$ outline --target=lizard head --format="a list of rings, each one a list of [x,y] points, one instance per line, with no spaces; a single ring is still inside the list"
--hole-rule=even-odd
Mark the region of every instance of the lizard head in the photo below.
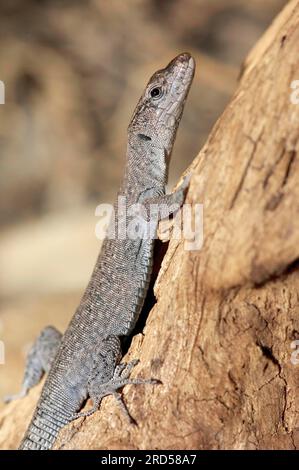
[[[193,79],[195,68],[195,64],[194,60],[189,53],[182,53],[176,57],[163,69],[157,71],[150,79],[138,103],[129,126],[129,134],[137,138],[146,142],[153,147],[162,149],[168,158],[171,153],[177,130],[181,117],[186,99]]]

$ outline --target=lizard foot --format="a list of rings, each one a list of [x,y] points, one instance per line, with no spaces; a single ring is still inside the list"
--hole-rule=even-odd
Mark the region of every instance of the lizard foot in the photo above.
[[[89,395],[93,402],[93,407],[85,412],[80,412],[73,415],[71,419],[76,419],[82,417],[86,417],[91,415],[98,410],[101,402],[104,397],[110,395],[114,396],[123,413],[124,413],[130,424],[137,424],[130,414],[123,400],[122,395],[119,391],[121,389],[126,385],[135,385],[148,384],[153,385],[160,384],[161,381],[154,379],[130,379],[130,374],[132,370],[139,361],[140,360],[133,360],[127,363],[121,363],[116,366],[112,379],[105,383],[101,383],[97,382],[97,377],[91,382],[88,388]]]

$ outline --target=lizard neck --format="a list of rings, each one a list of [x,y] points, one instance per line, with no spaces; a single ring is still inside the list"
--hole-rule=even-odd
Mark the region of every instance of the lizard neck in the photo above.
[[[129,135],[127,148],[125,172],[122,187],[122,191],[129,196],[137,197],[138,198],[140,194],[150,189],[156,190],[159,192],[164,191],[168,176],[168,158],[165,150],[161,144],[155,142],[142,134],[134,134]]]

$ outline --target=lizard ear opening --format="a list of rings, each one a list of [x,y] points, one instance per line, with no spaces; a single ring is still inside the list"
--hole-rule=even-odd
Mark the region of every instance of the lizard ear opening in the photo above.
[[[144,134],[140,133],[138,134],[137,134],[140,139],[146,141],[150,141],[152,140],[151,137],[148,136]]]

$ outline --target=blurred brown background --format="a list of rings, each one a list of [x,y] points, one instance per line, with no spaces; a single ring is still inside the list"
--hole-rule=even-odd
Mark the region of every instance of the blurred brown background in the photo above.
[[[197,63],[197,72],[180,128],[172,160],[170,187],[196,155],[235,90],[240,67],[247,53],[285,3],[285,0],[164,0],[12,0],[4,1],[0,2],[0,78],[6,85],[6,104],[0,106],[0,225],[0,338],[5,344],[5,364],[0,366],[0,395],[17,390],[21,379],[25,352],[29,343],[45,325],[50,323],[64,329],[87,282],[99,249],[99,243],[94,234],[96,221],[95,208],[99,203],[112,201],[122,175],[126,141],[126,130],[131,114],[147,80],[155,70],[164,66],[177,54],[186,50],[192,53]]]

